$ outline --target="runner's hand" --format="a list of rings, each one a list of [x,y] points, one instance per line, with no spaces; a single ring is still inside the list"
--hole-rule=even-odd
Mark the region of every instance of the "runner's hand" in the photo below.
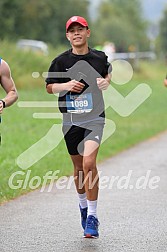
[[[73,92],[80,93],[83,89],[85,85],[84,84],[80,82],[75,80],[70,80],[72,81],[67,82],[67,90]]]
[[[97,81],[97,85],[100,90],[106,90],[108,88],[109,84],[109,83],[106,79],[102,78],[98,78],[96,79]]]

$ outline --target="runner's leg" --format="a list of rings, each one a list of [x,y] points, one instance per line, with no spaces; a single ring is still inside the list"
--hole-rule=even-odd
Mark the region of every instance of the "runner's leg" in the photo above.
[[[80,194],[86,193],[85,192],[85,188],[83,184],[84,180],[83,165],[83,156],[82,156],[78,154],[79,155],[71,155],[71,157],[74,167],[74,180],[77,192]],[[81,182],[83,183],[80,183]]]
[[[97,200],[98,196],[98,184],[99,180],[98,173],[96,165],[96,160],[98,152],[99,146],[100,145],[96,142],[91,140],[87,140],[85,143],[84,149],[83,164],[83,168],[85,180],[85,190],[87,195],[87,199],[90,201],[94,201]],[[92,153],[92,149],[94,150]]]
[[[98,238],[99,234],[98,230],[99,222],[97,216],[97,208],[98,190],[98,186],[99,180],[98,173],[96,165],[96,160],[98,152],[99,147],[98,143],[92,140],[87,140],[86,142],[85,140],[84,150],[83,163],[83,167],[85,178],[85,188],[87,197],[88,211],[87,215],[86,226],[84,230],[84,237],[89,238]],[[94,151],[92,153],[91,149],[92,150]]]
[[[79,206],[81,215],[81,224],[84,230],[85,230],[87,217],[87,199],[85,191],[84,180],[83,163],[83,156],[79,155],[71,155],[71,157],[74,167],[74,178],[76,189],[78,193],[79,202]]]

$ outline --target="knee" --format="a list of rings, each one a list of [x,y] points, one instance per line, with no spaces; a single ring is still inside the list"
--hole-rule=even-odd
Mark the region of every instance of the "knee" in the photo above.
[[[87,172],[92,171],[92,173],[95,169],[96,171],[96,162],[93,160],[89,158],[85,158],[83,162],[83,168],[84,172],[89,173]]]
[[[83,171],[83,165],[74,165],[74,173],[76,174],[80,174],[78,173]]]

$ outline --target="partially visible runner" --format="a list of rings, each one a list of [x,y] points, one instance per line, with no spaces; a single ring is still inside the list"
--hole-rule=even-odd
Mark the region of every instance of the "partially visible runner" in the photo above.
[[[5,91],[6,92],[6,96],[3,98],[0,97],[0,123],[1,121],[1,114],[2,114],[5,107],[8,107],[12,105],[18,98],[17,90],[16,89],[15,84],[11,76],[11,73],[9,65],[3,60],[0,57],[0,82],[2,87]]]
[[[90,36],[90,30],[87,22],[83,17],[75,16],[69,19],[66,24],[66,36],[70,43],[72,48],[64,52],[52,61],[46,81],[46,89],[49,94],[59,93],[59,108],[63,115],[63,130],[65,142],[73,163],[74,169],[74,178],[79,200],[79,207],[81,214],[81,223],[84,230],[84,237],[89,238],[98,238],[99,234],[98,229],[99,223],[97,215],[98,185],[99,179],[96,164],[96,160],[103,132],[105,122],[104,103],[102,91],[107,89],[110,83],[111,77],[111,66],[104,52],[89,48],[88,43],[88,39]],[[61,72],[69,73],[68,74],[60,76]],[[84,177],[85,179],[83,184]]]
[[[164,84],[167,88],[167,74],[166,77],[164,80]]]

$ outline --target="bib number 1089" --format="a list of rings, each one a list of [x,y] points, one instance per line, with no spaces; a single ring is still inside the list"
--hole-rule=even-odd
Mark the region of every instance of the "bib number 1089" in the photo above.
[[[87,107],[88,105],[88,101],[87,100],[83,100],[79,101],[77,100],[73,100],[75,101],[71,101],[72,108],[73,107],[77,107],[77,108],[79,107],[84,108],[82,107]]]
[[[77,95],[67,95],[66,98],[67,111],[71,113],[85,113],[83,112],[87,113],[91,111],[93,107],[92,96],[92,94],[90,93],[85,93],[87,94]]]

